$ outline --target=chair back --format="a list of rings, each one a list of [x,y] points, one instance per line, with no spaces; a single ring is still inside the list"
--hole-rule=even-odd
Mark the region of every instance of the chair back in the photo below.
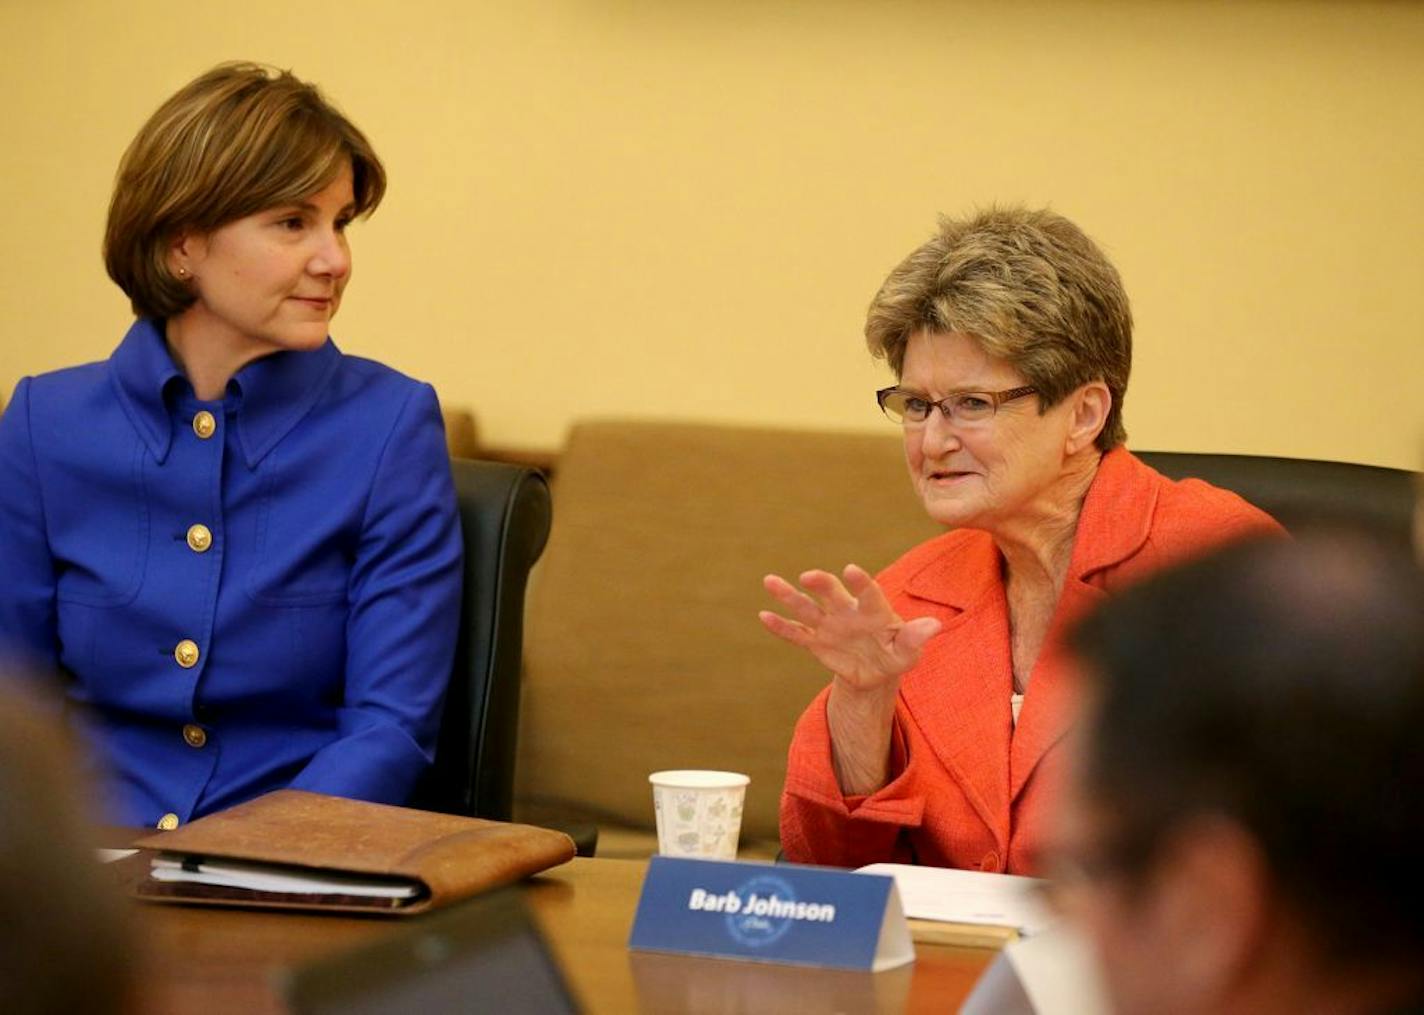
[[[1196,478],[1232,491],[1273,516],[1292,533],[1318,525],[1345,525],[1366,530],[1403,548],[1410,545],[1416,474],[1407,470],[1319,460],[1244,455],[1138,451],[1136,456],[1172,479]]]
[[[548,486],[542,474],[529,467],[452,457],[451,464],[463,533],[464,565],[461,623],[434,764],[416,794],[415,807],[500,820],[510,819],[518,726],[525,598],[529,571],[542,554],[551,528],[552,512]]]

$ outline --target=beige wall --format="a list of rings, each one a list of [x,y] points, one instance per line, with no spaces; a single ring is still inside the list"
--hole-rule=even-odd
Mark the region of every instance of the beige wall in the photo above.
[[[343,346],[435,382],[447,404],[473,407],[487,441],[538,448],[558,445],[570,420],[598,413],[880,428],[869,392],[885,381],[858,344],[863,307],[888,268],[927,234],[935,214],[999,200],[1049,204],[1081,222],[1120,264],[1138,315],[1136,368],[1126,414],[1136,447],[1291,454],[1418,467],[1424,454],[1424,310],[1424,5],[1409,3],[917,3],[880,0],[592,0],[162,3],[151,0],[0,0],[0,93],[5,97],[0,169],[0,381],[7,394],[19,375],[106,356],[127,324],[126,303],[103,275],[97,252],[113,167],[132,132],[166,94],[217,60],[244,57],[283,64],[320,83],[369,133],[387,160],[393,184],[385,207],[353,233],[358,272],[335,332]]]

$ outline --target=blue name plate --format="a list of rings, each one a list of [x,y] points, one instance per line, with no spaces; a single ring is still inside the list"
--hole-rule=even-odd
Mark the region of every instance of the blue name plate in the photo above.
[[[655,856],[650,862],[629,942],[632,949],[817,966],[879,971],[913,961],[914,951],[894,880],[885,876],[786,864],[741,863]]]

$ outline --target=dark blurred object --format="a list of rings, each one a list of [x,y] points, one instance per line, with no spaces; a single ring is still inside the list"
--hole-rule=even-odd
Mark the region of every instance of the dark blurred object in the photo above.
[[[1308,528],[1342,525],[1360,529],[1398,546],[1410,547],[1417,474],[1406,470],[1347,463],[1264,456],[1135,451],[1138,457],[1171,479],[1197,478],[1232,491],[1273,516],[1295,535]]]
[[[1417,861],[1424,828],[1419,792],[1424,783],[1424,574],[1406,554],[1355,533],[1338,532],[1285,541],[1240,544],[1129,588],[1080,625],[1073,639],[1089,687],[1079,770],[1067,798],[1055,870],[1061,895],[1095,942],[1116,1006],[1122,1012],[1424,1011],[1424,884]]]
[[[464,540],[464,572],[460,630],[434,764],[411,804],[419,808],[508,821],[511,811],[518,724],[526,589],[529,571],[542,554],[551,527],[552,511],[547,483],[538,471],[520,466],[455,458],[451,462]]]
[[[327,959],[296,972],[286,985],[287,1003],[296,1015],[399,1015],[422,1013],[498,1011],[506,1014],[575,1012],[579,1009],[516,889],[503,889],[422,918],[409,932]]]
[[[71,1012],[110,1013],[132,1010],[136,959],[126,904],[93,850],[97,835],[86,822],[77,768],[70,754],[67,732],[48,717],[59,709],[44,709],[10,684],[0,703],[0,1009],[10,1015]]]

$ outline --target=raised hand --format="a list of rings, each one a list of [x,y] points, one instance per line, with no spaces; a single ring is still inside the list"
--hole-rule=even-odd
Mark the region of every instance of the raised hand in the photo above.
[[[922,618],[906,621],[897,615],[870,574],[852,563],[842,570],[843,581],[827,571],[811,570],[799,575],[801,590],[776,574],[763,578],[764,588],[791,614],[791,620],[767,609],[758,614],[764,626],[780,638],[806,649],[835,676],[844,689],[859,692],[892,690],[901,676],[919,660],[924,644],[942,628],[937,618]]]

